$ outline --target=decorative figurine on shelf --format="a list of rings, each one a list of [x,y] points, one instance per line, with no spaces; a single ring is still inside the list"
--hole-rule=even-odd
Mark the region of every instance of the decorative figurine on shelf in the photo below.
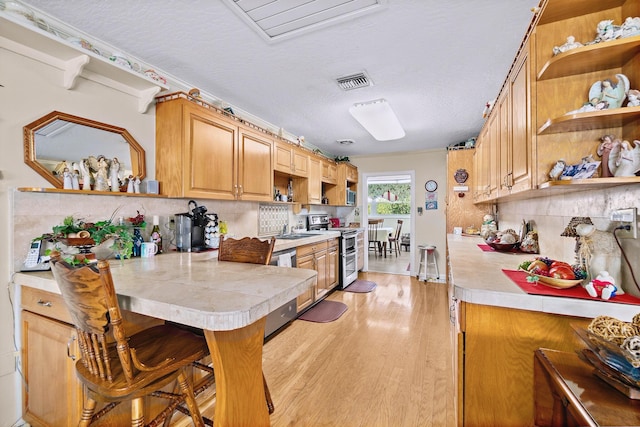
[[[640,90],[632,89],[628,92],[627,96],[628,100],[627,107],[631,107],[640,106]]]
[[[95,189],[97,191],[109,191],[108,176],[109,165],[107,159],[103,156],[99,156],[96,161]]]
[[[623,74],[616,74],[617,83],[614,83],[611,79],[607,79],[593,83],[588,93],[589,101],[583,105],[580,109],[571,111],[565,114],[571,114],[609,109],[620,108],[625,101],[630,88],[629,79]]]
[[[133,175],[129,175],[129,176],[127,179],[127,193],[134,193],[134,184]]]
[[[558,160],[549,173],[549,177],[553,180],[559,180],[566,166],[566,162],[562,159],[561,159],[559,160]]]
[[[583,44],[575,41],[575,37],[573,36],[568,36],[567,39],[566,43],[560,46],[557,46],[553,47],[553,55],[555,55],[583,46]]]
[[[120,190],[119,176],[120,164],[117,158],[114,157],[111,163],[109,170],[109,176],[111,191],[114,192],[119,192]]]
[[[65,169],[69,169],[69,166],[66,160],[63,160],[56,165],[52,171],[53,175],[60,176],[62,176],[65,170]]]
[[[634,147],[629,142],[625,140],[618,145],[613,147],[609,155],[608,164],[609,169],[615,177],[635,176],[636,173],[640,171],[640,141],[636,140],[633,141]]]
[[[627,17],[621,27],[622,38],[635,36],[640,34],[640,17]]]
[[[62,174],[63,176],[63,189],[73,189],[72,182],[72,175],[68,167],[66,168],[65,168]]]
[[[597,149],[597,155],[601,157],[602,161],[602,168],[601,177],[613,177],[613,171],[609,168],[610,155],[611,151],[615,148],[619,146],[622,142],[618,138],[611,134],[607,134],[601,138],[601,142]]]
[[[72,183],[72,189],[77,190],[81,189],[80,188],[79,183],[79,174],[77,170],[74,170],[72,173],[71,179]]]
[[[141,181],[139,176],[136,176],[133,181],[134,191],[134,193],[140,193],[140,185]]]
[[[597,35],[595,39],[592,43],[598,43],[607,41],[614,40],[622,36],[622,27],[618,25],[614,25],[612,20],[601,20],[598,24],[596,29]]]
[[[81,174],[82,182],[82,190],[91,190],[92,176],[88,159],[81,159],[79,165],[79,169]]]

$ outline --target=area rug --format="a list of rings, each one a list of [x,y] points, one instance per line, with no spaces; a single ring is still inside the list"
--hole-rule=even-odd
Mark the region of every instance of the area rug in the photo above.
[[[367,293],[372,291],[376,288],[377,284],[373,282],[364,280],[356,279],[353,283],[346,287],[343,291],[347,292],[362,293]]]
[[[321,301],[298,317],[298,319],[312,322],[323,323],[331,322],[337,320],[347,309],[347,305],[343,303],[335,301],[324,300]]]

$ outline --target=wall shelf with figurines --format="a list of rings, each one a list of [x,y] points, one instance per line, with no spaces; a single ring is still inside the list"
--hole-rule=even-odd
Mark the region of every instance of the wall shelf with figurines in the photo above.
[[[118,196],[141,197],[164,198],[168,198],[168,196],[159,194],[141,193],[116,192],[108,191],[79,190],[36,187],[20,187],[16,189],[21,192],[53,193],[76,194],[90,195],[107,196]]]
[[[604,129],[624,126],[640,119],[640,107],[623,107],[621,108],[600,110],[596,111],[568,114],[548,120],[538,129],[537,134],[540,135],[567,132],[580,131],[586,129]]]

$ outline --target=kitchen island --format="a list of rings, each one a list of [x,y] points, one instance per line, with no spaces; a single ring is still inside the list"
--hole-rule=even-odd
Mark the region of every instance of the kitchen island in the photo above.
[[[503,273],[502,269],[515,270],[521,262],[532,259],[537,255],[483,251],[477,246],[484,243],[480,237],[449,235],[447,240],[450,297],[456,362],[457,406],[458,425],[474,426],[485,425],[519,426],[534,425],[533,372],[534,351],[540,348],[548,348],[572,353],[583,345],[573,331],[572,325],[585,326],[597,315],[608,315],[628,322],[640,310],[640,306],[610,302],[535,295],[529,295]]]
[[[315,283],[317,272],[310,270],[217,261],[217,252],[199,253],[170,253],[154,257],[120,261],[112,260],[110,265],[121,309],[142,315],[203,329],[211,352],[216,378],[216,393],[215,426],[241,425],[269,426],[269,416],[264,397],[262,370],[262,350],[265,320],[267,314],[304,292]],[[61,293],[50,271],[34,273],[16,273],[14,283],[18,286],[33,288],[55,294]]]

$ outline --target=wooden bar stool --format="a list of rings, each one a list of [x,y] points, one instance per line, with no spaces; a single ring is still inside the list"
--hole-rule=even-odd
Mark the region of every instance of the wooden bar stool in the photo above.
[[[168,422],[177,409],[189,413],[195,426],[204,426],[204,422],[196,403],[194,390],[185,370],[209,354],[206,339],[188,331],[165,324],[149,328],[127,337],[108,262],[101,259],[96,264],[73,266],[61,259],[59,252],[54,252],[51,257],[52,271],[77,331],[81,357],[76,363],[77,376],[87,391],[79,426],[88,426],[123,401],[131,401],[131,426],[158,425],[164,421]],[[167,399],[167,406],[149,423],[144,423],[145,399],[149,396]],[[169,393],[161,390],[176,379],[182,394]],[[108,403],[105,408],[96,413],[96,406],[99,401]],[[188,411],[180,406],[186,402]],[[208,385],[214,381],[211,375]]]

